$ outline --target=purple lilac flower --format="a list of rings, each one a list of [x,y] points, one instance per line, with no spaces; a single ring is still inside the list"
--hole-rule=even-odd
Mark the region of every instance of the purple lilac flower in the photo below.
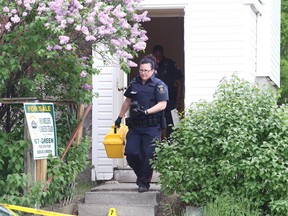
[[[130,60],[128,62],[128,66],[131,67],[137,67],[138,65],[134,62]]]
[[[55,50],[62,50],[62,46],[58,45],[56,45],[52,48]]]
[[[70,24],[74,23],[74,19],[72,18],[67,18],[67,22]]]
[[[11,25],[12,26],[11,22],[9,22],[5,25],[5,29],[8,31],[12,30],[11,29]]]
[[[87,27],[86,26],[82,26],[81,29],[82,33],[86,35],[90,34],[89,33],[89,31]]]
[[[15,8],[11,10],[12,15],[13,14],[16,14],[17,12],[17,10]]]
[[[121,11],[121,5],[118,5],[112,12],[112,14],[118,18],[122,18],[126,16],[127,14],[125,12]]]
[[[133,37],[136,37],[140,35],[142,33],[137,29],[139,29],[139,25],[138,24],[134,24],[134,25],[131,30],[131,33]]]
[[[131,26],[125,19],[121,19],[123,20],[120,20],[120,26],[125,29],[127,29],[131,28]]]
[[[8,7],[6,5],[3,9],[4,12],[8,13],[10,11]]]
[[[81,31],[81,26],[79,25],[78,24],[75,28],[76,31]]]
[[[136,43],[136,39],[135,38],[131,38],[129,39],[130,43]]]
[[[54,48],[50,45],[49,45],[45,48],[49,51],[50,51]]]
[[[82,8],[83,10],[83,5],[77,0],[73,0],[73,2],[76,8],[81,10]]]
[[[88,84],[84,84],[83,83],[82,88],[88,90],[92,90],[93,88],[93,86]]]
[[[146,43],[141,41],[133,45],[133,49],[136,51],[140,51],[145,49],[146,47]]]
[[[30,4],[31,3],[27,3],[27,1],[24,5],[26,9],[26,10],[31,11],[33,9]]]
[[[124,45],[124,46],[131,45],[131,44],[130,40],[128,40],[125,38],[122,38],[118,39],[120,43]]]
[[[140,41],[147,41],[148,39],[149,38],[145,35],[143,35],[140,37]]]
[[[97,39],[92,35],[87,35],[85,38],[86,41],[94,41]]]
[[[72,45],[71,44],[67,44],[65,47],[65,49],[69,51],[72,50]]]
[[[69,43],[67,42],[71,39],[67,36],[62,36],[64,35],[60,36],[59,35],[60,44],[64,44]]]
[[[138,15],[139,14],[134,14],[133,19],[137,22],[144,22],[152,20],[148,17],[147,18],[148,11],[143,12],[142,14]]]
[[[131,59],[134,57],[129,53],[125,51],[118,50],[117,53],[120,57]]]
[[[91,14],[87,19],[88,22],[92,24],[96,23],[95,22],[95,20],[93,16]]]
[[[113,39],[112,38],[111,43],[116,46],[120,46],[122,44],[118,41],[120,40]]]
[[[66,25],[67,21],[65,20],[61,20],[61,23],[60,28],[65,29],[66,27]]]
[[[83,76],[83,78],[87,76],[87,71],[83,70],[80,75],[82,78]]]
[[[99,16],[98,19],[103,25],[105,25],[109,24],[108,19],[109,19],[108,15],[103,13],[102,11],[98,16]]]
[[[82,60],[85,60],[90,59],[88,57],[85,56],[78,59]]]
[[[13,15],[15,16],[11,17],[11,21],[14,23],[19,23],[20,21],[20,19],[18,15]]]

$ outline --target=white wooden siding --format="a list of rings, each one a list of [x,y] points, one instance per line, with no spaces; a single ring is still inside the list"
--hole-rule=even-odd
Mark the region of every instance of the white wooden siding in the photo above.
[[[244,29],[243,17],[244,9],[241,4],[241,0],[192,0],[190,6],[186,8],[185,13],[185,86],[185,105],[188,106],[193,102],[197,102],[202,99],[210,101],[221,79],[230,75],[235,72],[242,73],[244,69],[243,47],[245,47],[245,40],[243,35]]]
[[[251,81],[255,81],[256,72],[257,52],[257,30],[258,26],[257,25],[258,15],[254,9],[254,8],[249,5],[241,5],[244,9],[245,13],[243,14],[244,26],[242,35],[244,36],[244,44],[245,44],[243,52],[244,62],[243,61],[244,66],[244,70],[243,73],[246,73],[246,78]]]
[[[257,70],[257,22],[258,16],[256,8],[249,4],[243,4],[243,0],[192,0],[190,5],[185,10],[185,18],[184,22],[185,36],[185,105],[188,106],[193,102],[197,102],[203,99],[208,101],[212,100],[213,94],[222,79],[230,76],[234,73],[243,78],[254,83]]]
[[[258,35],[259,41],[258,51],[259,55],[258,62],[257,76],[268,77],[279,87],[280,85],[280,25],[280,20],[281,0],[274,0],[272,1],[265,1],[264,9],[262,15],[259,19],[259,31]]]

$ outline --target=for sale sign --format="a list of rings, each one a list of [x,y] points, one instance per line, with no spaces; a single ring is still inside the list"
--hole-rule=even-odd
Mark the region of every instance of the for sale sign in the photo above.
[[[46,159],[50,153],[53,156],[57,156],[57,148],[56,131],[56,127],[54,113],[54,105],[51,103],[24,103],[25,114],[29,130],[29,132],[33,146],[33,154],[34,160],[41,159]]]

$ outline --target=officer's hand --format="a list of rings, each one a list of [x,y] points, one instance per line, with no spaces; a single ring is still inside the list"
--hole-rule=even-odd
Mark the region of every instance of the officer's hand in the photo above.
[[[135,112],[136,114],[141,116],[142,115],[146,115],[146,110],[142,107],[136,107],[138,108],[134,108],[133,110],[134,114]]]
[[[120,128],[120,126],[122,119],[121,117],[118,117],[115,122],[115,127]]]

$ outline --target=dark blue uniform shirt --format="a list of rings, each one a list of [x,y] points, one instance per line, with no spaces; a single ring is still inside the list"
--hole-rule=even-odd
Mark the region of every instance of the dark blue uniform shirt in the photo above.
[[[165,101],[169,100],[168,92],[168,88],[166,84],[164,82],[152,75],[143,86],[141,78],[139,75],[131,81],[126,91],[125,90],[124,96],[131,99],[131,102],[137,101],[141,107],[142,105],[144,109],[148,109],[152,107],[161,101]]]

